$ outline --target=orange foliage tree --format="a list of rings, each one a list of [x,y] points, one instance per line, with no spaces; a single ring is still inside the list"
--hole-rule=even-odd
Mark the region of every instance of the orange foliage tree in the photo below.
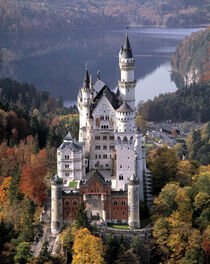
[[[44,201],[46,197],[46,190],[47,188],[44,179],[45,174],[46,176],[46,168],[41,164],[35,163],[33,164],[26,164],[23,166],[21,179],[20,182],[20,188],[21,192],[25,194],[25,196],[29,197],[30,198],[37,204],[41,206],[42,206]]]

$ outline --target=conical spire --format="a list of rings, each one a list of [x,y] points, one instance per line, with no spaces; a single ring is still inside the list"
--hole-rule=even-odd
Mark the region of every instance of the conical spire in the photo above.
[[[72,141],[73,139],[71,135],[70,130],[66,136],[65,136],[64,140],[65,142],[68,141]]]
[[[83,84],[83,88],[88,88],[89,90],[89,86],[90,80],[88,71],[88,67],[86,64],[85,73]]]
[[[122,48],[122,54],[121,52],[122,58],[128,59],[126,58],[132,58],[133,56],[132,51],[129,40],[128,35],[128,33],[126,33],[126,39],[123,47]]]

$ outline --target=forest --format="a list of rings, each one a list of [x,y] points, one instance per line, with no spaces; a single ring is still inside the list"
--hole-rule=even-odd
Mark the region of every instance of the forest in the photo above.
[[[191,131],[185,144],[179,143],[172,148],[163,146],[150,151],[147,157],[147,165],[153,176],[154,193],[155,197],[154,204],[150,212],[144,204],[140,203],[140,218],[149,217],[154,225],[152,229],[152,236],[145,244],[139,236],[133,236],[129,244],[123,235],[118,238],[111,233],[106,237],[102,239],[99,230],[90,224],[82,203],[79,209],[76,221],[62,231],[60,238],[61,245],[66,251],[68,263],[122,264],[126,263],[141,264],[151,263],[155,264],[162,263],[169,264],[173,263],[188,264],[194,263],[201,264],[209,263],[210,253],[210,236],[209,225],[210,211],[209,206],[210,198],[210,121],[199,129]],[[78,134],[79,119],[76,107],[66,108],[62,107],[62,98],[55,99],[48,93],[38,92],[34,86],[4,78],[0,83],[1,90],[0,117],[0,243],[0,263],[11,264],[64,264],[65,260],[62,254],[52,255],[48,248],[47,241],[43,246],[38,256],[34,257],[31,251],[31,246],[38,228],[39,218],[50,189],[49,179],[56,173],[56,148],[62,141],[69,129],[75,139]],[[33,103],[28,104],[27,98],[33,98]]]
[[[0,31],[5,32],[25,32],[68,31],[79,27],[94,26],[106,26],[136,24],[151,26],[158,26],[177,27],[201,25],[209,23],[209,0],[204,0],[198,2],[195,0],[179,0],[175,1],[171,0],[123,0],[119,1],[105,0],[74,0],[70,1],[66,0],[32,0],[28,1],[22,0],[0,0]]]
[[[207,29],[194,33],[187,37],[182,41],[180,43],[177,47],[176,51],[172,58],[171,62],[172,72],[172,79],[176,84],[177,87],[180,88],[184,87],[186,85],[188,86],[194,82],[198,83],[201,82],[206,83],[210,81],[210,71],[209,52],[209,48],[210,26]]]
[[[144,119],[157,122],[165,120],[171,120],[175,122],[191,121],[204,122],[209,121],[210,117],[210,82],[206,83],[194,83],[188,87],[186,87],[179,89],[174,93],[162,94],[154,98],[154,100],[149,100],[143,104],[139,104],[138,108],[138,112],[142,117]]]

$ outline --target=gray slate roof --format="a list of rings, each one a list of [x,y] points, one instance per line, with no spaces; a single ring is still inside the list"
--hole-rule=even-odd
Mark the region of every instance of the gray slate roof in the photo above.
[[[115,110],[118,108],[119,108],[121,102],[120,101],[117,97],[115,93],[110,90],[107,86],[104,86],[96,96],[94,99],[94,103],[92,105],[91,109],[91,113],[92,113],[94,109],[95,109],[99,102],[101,98],[105,95],[108,100]]]
[[[116,111],[117,112],[123,112],[121,113],[128,112],[133,112],[134,111],[124,100],[123,103]]]
[[[72,141],[73,139],[71,135],[70,130],[64,139],[65,140]]]
[[[81,151],[83,147],[83,143],[75,141],[70,141],[72,142],[64,142],[57,148],[60,150],[62,150],[66,148],[66,147],[73,151]]]
[[[87,66],[86,66],[84,79],[83,82],[83,88],[89,89],[90,80]]]
[[[126,34],[126,39],[124,45],[121,49],[121,54],[122,58],[126,59],[131,58],[133,58],[132,50],[130,44],[128,36],[128,34]]]

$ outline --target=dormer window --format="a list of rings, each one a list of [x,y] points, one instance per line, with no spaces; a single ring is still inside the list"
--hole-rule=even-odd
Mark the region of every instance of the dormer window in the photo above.
[[[69,159],[69,155],[65,155],[65,159],[68,160]]]

